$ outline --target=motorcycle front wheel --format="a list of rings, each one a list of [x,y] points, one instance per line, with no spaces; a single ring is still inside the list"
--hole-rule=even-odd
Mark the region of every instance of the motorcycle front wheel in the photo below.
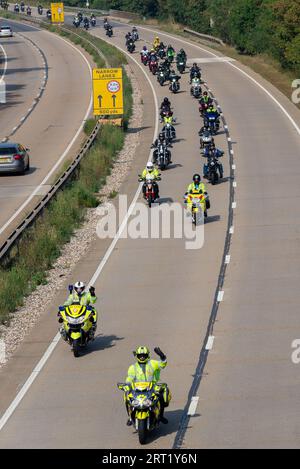
[[[79,350],[80,346],[79,343],[79,339],[75,339],[74,341],[73,339],[72,348],[74,356],[75,357],[79,357]]]
[[[147,433],[147,420],[145,419],[141,420],[138,420],[138,431],[139,441],[142,445],[146,443]]]

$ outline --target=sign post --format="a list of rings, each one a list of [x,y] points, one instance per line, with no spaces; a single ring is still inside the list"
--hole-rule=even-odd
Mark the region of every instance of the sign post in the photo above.
[[[64,4],[62,3],[51,3],[51,22],[54,23],[64,23]]]
[[[93,109],[94,115],[101,116],[118,116],[123,115],[124,111],[123,104],[123,85],[122,68],[110,69],[106,68],[100,69],[93,69]]]

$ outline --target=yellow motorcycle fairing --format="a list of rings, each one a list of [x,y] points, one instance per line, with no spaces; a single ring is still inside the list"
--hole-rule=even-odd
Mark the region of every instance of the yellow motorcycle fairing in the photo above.
[[[139,420],[143,420],[147,419],[150,415],[150,412],[148,411],[136,411],[135,414],[135,419]]]
[[[194,207],[193,204],[193,199],[198,199],[200,203],[201,207],[204,213],[206,210],[206,202],[204,194],[200,193],[196,193],[194,194],[188,194],[187,199],[187,209],[192,212],[197,212],[199,211],[199,207]]]
[[[79,339],[81,336],[81,331],[73,331],[72,330],[70,334],[69,318],[78,319],[82,318],[81,329],[87,332],[92,328],[93,324],[89,319],[92,315],[97,321],[97,313],[95,309],[92,311],[84,305],[73,304],[75,305],[70,305],[65,307],[65,309],[60,312],[63,322],[64,328],[69,335],[73,340]]]

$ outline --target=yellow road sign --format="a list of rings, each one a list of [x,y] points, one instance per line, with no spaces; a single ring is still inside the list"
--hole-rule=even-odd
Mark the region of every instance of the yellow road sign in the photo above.
[[[54,23],[64,23],[64,4],[62,3],[51,3],[51,22]]]
[[[120,68],[111,69],[105,68],[100,69],[93,69],[93,101],[94,115],[121,115],[124,113],[123,106],[123,88],[122,69]]]

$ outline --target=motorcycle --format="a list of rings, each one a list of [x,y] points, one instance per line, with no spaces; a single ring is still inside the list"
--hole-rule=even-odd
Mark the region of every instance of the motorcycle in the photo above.
[[[184,73],[186,65],[185,61],[181,59],[179,59],[179,61],[178,59],[176,63],[177,65],[177,69],[181,74]]]
[[[19,13],[20,9],[18,5],[15,5],[14,7],[14,11],[17,13]]]
[[[63,337],[71,346],[75,358],[78,357],[80,352],[80,348],[85,347],[89,341],[93,340],[95,331],[93,326],[97,319],[97,313],[95,309],[90,306],[83,306],[79,304],[75,304],[68,306],[60,306],[58,314],[59,322],[63,323],[60,332]]]
[[[218,181],[220,176],[220,180],[221,179],[223,178],[223,167],[218,160],[219,159],[215,156],[209,156],[207,160],[206,171],[204,175],[204,177],[208,179],[211,183],[213,185],[215,185]]]
[[[22,2],[20,5],[20,9],[23,14],[25,11],[25,4]]]
[[[89,25],[90,26],[88,21],[86,22],[84,22],[84,29],[87,31],[89,29]]]
[[[106,35],[109,37],[112,37],[113,34],[113,30],[111,26],[109,27],[108,27],[106,31]]]
[[[166,80],[167,80],[166,76],[166,72],[162,69],[159,69],[157,75],[157,79],[161,87],[162,86],[163,86]]]
[[[204,116],[204,125],[208,126],[211,131],[213,135],[217,134],[217,133],[219,129],[220,125],[217,113],[213,112],[215,113],[209,112],[211,113],[205,113]]]
[[[135,45],[133,41],[132,41],[127,44],[127,48],[128,52],[133,53],[135,50]]]
[[[194,78],[199,78],[200,81],[201,79],[201,74],[200,70],[198,71],[194,70],[194,71],[190,73],[190,81],[191,83]]]
[[[148,433],[159,426],[159,420],[161,404],[160,405],[159,395],[161,390],[164,385],[163,383],[159,383],[155,384],[151,382],[135,382],[131,384],[127,383],[117,383],[118,388],[124,392],[124,401],[128,410],[129,415],[138,434],[140,444],[145,444],[147,439]]]
[[[156,198],[155,195],[154,184],[152,184],[156,181],[160,181],[162,179],[159,177],[155,178],[149,174],[147,174],[145,182],[146,186],[145,197],[149,208],[151,208],[151,205],[155,202]],[[145,181],[144,180],[140,174],[139,177],[139,182]]]
[[[47,19],[51,19],[52,14],[51,16],[51,10],[48,9],[46,13],[46,15]]]
[[[156,74],[158,69],[158,65],[157,60],[152,60],[154,59],[150,60],[149,64],[149,68],[152,74],[154,75]]]
[[[164,47],[160,47],[162,48],[159,48],[157,54],[160,59],[163,60],[166,56],[165,48]]]
[[[90,23],[92,27],[95,27],[96,25],[96,19],[95,18],[91,18]]]
[[[202,91],[200,83],[200,79],[198,78],[194,78],[192,81],[192,85],[190,90],[190,94],[197,99],[198,99],[201,97]]]
[[[141,61],[145,67],[146,66],[147,66],[149,62],[149,56],[145,54],[141,53]]]
[[[166,122],[161,132],[163,133],[165,141],[169,144],[172,143],[173,140],[176,139],[176,132],[173,126],[170,122]]]
[[[77,29],[80,25],[80,23],[79,19],[75,19],[73,20],[73,24]]]
[[[208,147],[206,148],[210,148],[211,145],[214,141],[214,139],[211,132],[208,130],[207,130],[202,133],[200,132],[198,133],[200,137],[200,148],[202,149]]]
[[[192,217],[192,223],[196,226],[198,226],[204,222],[204,217],[206,218],[207,217],[207,213],[206,202],[207,195],[203,194],[204,193],[201,193],[197,194],[188,194],[184,197],[188,212],[191,213]]]
[[[199,111],[202,118],[206,112],[208,108],[211,103],[211,101],[205,103],[204,102],[200,102]]]
[[[155,161],[160,170],[165,170],[168,165],[170,164],[171,158],[171,153],[169,149],[168,151],[167,144],[165,143],[163,144],[159,143],[157,147],[157,148],[153,144],[150,148],[156,148],[157,149],[153,153],[153,158]]]
[[[28,16],[31,16],[31,9],[29,8],[27,8],[26,13]]]
[[[103,26],[106,31],[109,26],[109,24],[107,20],[105,21],[104,22]]]
[[[43,7],[42,6],[38,6],[38,14],[41,15],[43,14]]]
[[[179,80],[182,78],[180,77],[174,77],[170,80],[171,82],[169,88],[169,90],[173,92],[174,94],[178,92],[180,89],[180,85]]]

